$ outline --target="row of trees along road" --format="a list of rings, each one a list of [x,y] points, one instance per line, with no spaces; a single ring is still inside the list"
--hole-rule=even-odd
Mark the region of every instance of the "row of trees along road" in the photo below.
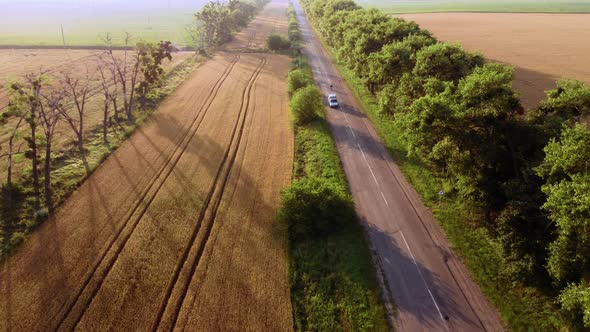
[[[208,2],[199,12],[195,14],[195,19],[192,25],[187,28],[189,35],[199,51],[204,51],[208,49],[222,44],[229,41],[232,37],[233,33],[245,27],[256,14],[258,10],[263,8],[270,0],[256,0],[252,3],[236,0],[228,0],[227,2],[213,1]]]
[[[103,100],[103,142],[108,145],[107,130],[113,118],[118,122],[123,116],[117,102],[122,98],[122,110],[128,122],[133,122],[133,113],[136,108],[135,102],[139,102],[139,112],[150,99],[150,95],[160,85],[163,73],[162,64],[165,59],[171,60],[173,48],[170,42],[162,42],[158,44],[138,43],[135,48],[129,50],[130,36],[126,35],[125,39],[126,49],[117,53],[112,46],[112,40],[108,35],[105,39],[108,47],[104,53],[96,56],[95,63],[91,63],[83,74],[69,72],[58,77],[47,72],[29,73],[20,80],[9,84],[8,88],[10,99],[7,110],[0,115],[1,124],[14,126],[8,144],[8,150],[5,156],[8,160],[7,175],[7,182],[1,186],[6,198],[4,209],[11,209],[13,198],[13,155],[24,153],[31,161],[31,178],[36,210],[41,207],[40,195],[41,189],[39,171],[39,146],[44,147],[44,192],[46,207],[50,210],[53,206],[51,198],[52,144],[54,140],[58,123],[64,120],[75,135],[79,152],[84,155],[84,136],[86,112],[89,99],[102,94]],[[22,129],[28,131],[24,138],[26,145],[25,150],[15,149],[15,141]]]
[[[481,226],[486,227],[502,248],[507,274],[514,282],[545,288],[550,283],[551,293],[560,292],[559,300],[576,326],[590,326],[590,291],[587,278],[590,274],[590,130],[579,122],[590,114],[590,88],[581,82],[570,80],[559,80],[556,88],[547,92],[547,100],[538,108],[525,112],[512,88],[513,71],[510,67],[485,61],[482,55],[467,52],[458,45],[439,42],[415,23],[385,15],[374,9],[362,9],[350,0],[305,0],[304,5],[310,19],[328,45],[335,49],[339,59],[364,82],[368,90],[378,98],[381,121],[390,121],[398,128],[409,154],[420,159],[440,179],[450,184],[454,195],[482,212]]]

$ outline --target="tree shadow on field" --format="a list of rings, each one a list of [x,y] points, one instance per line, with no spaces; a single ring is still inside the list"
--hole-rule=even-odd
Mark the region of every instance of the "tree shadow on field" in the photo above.
[[[0,201],[0,233],[1,239],[0,244],[1,248],[0,255],[0,293],[5,296],[0,296],[0,308],[6,311],[4,315],[6,319],[5,323],[0,323],[0,330],[3,326],[8,330],[10,330],[12,314],[12,309],[13,303],[11,289],[11,278],[7,275],[9,272],[7,261],[10,252],[24,240],[20,237],[13,239],[13,235],[18,228],[17,222],[17,218],[24,204],[24,200],[21,196],[22,194],[18,188],[12,188],[12,204],[9,205],[8,193],[7,188],[2,187],[0,193],[2,196],[2,201]]]
[[[513,87],[520,95],[521,103],[525,110],[537,107],[547,98],[545,91],[547,90],[554,89],[556,85],[557,78],[552,75],[516,66],[514,68],[514,74]]]
[[[271,185],[269,167],[264,167],[265,158],[252,159],[247,157],[260,146],[250,140],[248,127],[242,139],[235,159],[225,181],[223,171],[216,185],[224,188],[216,213],[202,220],[200,233],[209,229],[210,233],[205,242],[197,243],[196,247],[202,249],[202,256],[198,262],[189,287],[189,295],[185,300],[177,326],[185,326],[190,330],[198,326],[223,329],[228,327],[227,316],[240,317],[241,325],[253,322],[263,322],[269,329],[273,329],[273,322],[285,320],[280,313],[284,313],[283,307],[289,304],[286,265],[286,232],[277,229],[274,219],[276,208],[267,201],[270,195],[262,193],[261,188]],[[209,146],[206,156],[223,153],[225,149],[214,139],[207,137],[200,137],[200,143],[194,147]],[[257,282],[276,272],[285,273],[284,277],[263,283]],[[276,302],[277,298],[261,296],[268,293],[271,288],[270,294],[279,293],[283,295],[281,303]],[[217,163],[208,164],[211,176],[216,177],[218,170]],[[244,310],[245,303],[248,308],[256,308],[256,310]],[[216,296],[200,296],[214,292]],[[231,163],[231,153],[225,163]],[[213,207],[216,202],[211,201],[209,208]],[[216,310],[215,316],[210,314],[211,310]],[[203,157],[200,162],[206,162],[207,157]]]

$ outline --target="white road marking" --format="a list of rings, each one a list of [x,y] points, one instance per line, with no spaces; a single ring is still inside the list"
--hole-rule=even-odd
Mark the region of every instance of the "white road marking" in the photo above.
[[[356,135],[353,130],[349,125],[348,127],[354,139],[356,139]]]
[[[369,164],[365,154],[362,148],[358,142],[357,141],[357,146],[361,152],[364,159],[365,163],[370,171],[374,180],[374,181],[378,186],[379,184],[379,182],[378,182],[374,173],[372,169]]]
[[[448,331],[448,327],[444,318],[434,297],[423,275],[411,250],[402,231],[400,229],[399,233],[400,233],[405,244],[410,254],[414,264],[427,290],[438,312],[440,317],[444,324],[446,330]]]
[[[389,207],[389,205],[387,199],[386,199],[384,194],[382,191],[380,192],[383,199],[387,206]]]
[[[348,127],[352,134],[355,139],[357,138],[355,133],[354,132],[354,131],[351,126],[351,124],[346,113],[344,113],[344,116],[346,121],[348,125]]]
[[[428,292],[430,297],[434,304],[445,327],[445,331],[449,331],[447,323],[443,316],[437,303],[421,271],[405,237],[402,231],[398,230],[410,254],[414,264]],[[327,70],[323,58],[319,57],[318,60],[318,68],[320,72],[323,76],[327,78],[329,83],[332,84],[330,76],[326,74]],[[375,175],[369,164],[365,154],[363,150],[358,141],[357,140],[357,145],[362,154],[365,162],[371,173],[376,184],[379,185]],[[352,129],[351,124],[346,113],[343,113],[348,124],[349,129],[355,138],[356,140],[356,135]],[[309,32],[311,28],[307,27],[309,31],[306,31],[307,43],[313,44],[312,40],[312,36]],[[388,207],[389,207],[388,202],[384,194],[381,190],[382,197]],[[368,127],[365,123],[365,126],[368,130]]]
[[[350,122],[346,113],[344,113],[345,118],[347,122],[349,125],[350,127]]]

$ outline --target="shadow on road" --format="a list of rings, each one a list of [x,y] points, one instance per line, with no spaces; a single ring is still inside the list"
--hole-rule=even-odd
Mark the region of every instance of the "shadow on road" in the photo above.
[[[443,277],[427,268],[415,260],[405,243],[405,239],[400,231],[388,233],[373,225],[367,224],[366,220],[362,220],[363,224],[376,252],[379,256],[379,260],[397,309],[396,322],[402,327],[409,322],[420,323],[427,330],[444,330],[444,324],[448,324],[449,328],[452,332],[454,323],[461,327],[469,327],[470,332],[484,329],[473,312],[463,312],[464,308],[469,308],[465,302],[457,303],[454,299],[464,300],[464,295],[455,291],[459,287],[450,287],[454,281],[447,276]],[[433,248],[432,255],[442,255],[437,252],[438,248]],[[407,329],[411,325],[406,325],[403,329]]]

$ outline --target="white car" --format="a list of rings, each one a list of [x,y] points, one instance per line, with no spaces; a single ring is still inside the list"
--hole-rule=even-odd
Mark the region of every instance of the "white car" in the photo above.
[[[339,106],[336,95],[334,94],[330,94],[328,97],[329,106],[332,108],[337,108]]]

